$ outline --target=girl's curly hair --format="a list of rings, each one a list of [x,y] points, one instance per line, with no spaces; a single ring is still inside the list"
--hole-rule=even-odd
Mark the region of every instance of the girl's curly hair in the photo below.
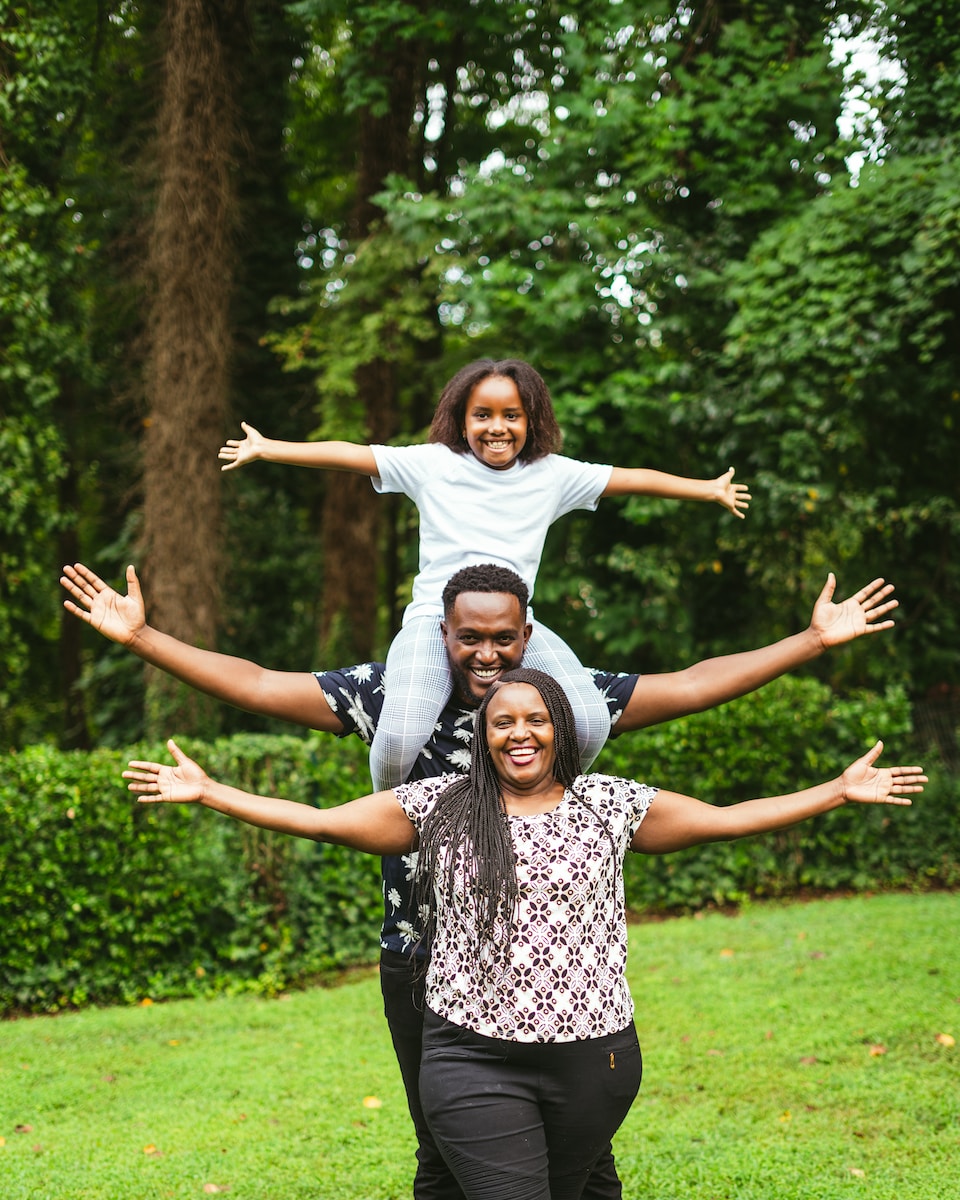
[[[469,447],[463,435],[467,407],[474,388],[483,380],[490,377],[510,378],[516,386],[528,420],[527,440],[518,457],[520,461],[532,462],[561,450],[562,436],[548,388],[540,375],[530,364],[518,359],[482,359],[463,367],[443,388],[430,429],[429,442],[443,444],[458,454],[469,453]]]

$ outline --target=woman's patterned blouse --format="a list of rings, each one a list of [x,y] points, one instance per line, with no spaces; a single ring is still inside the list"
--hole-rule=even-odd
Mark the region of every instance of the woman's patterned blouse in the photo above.
[[[446,907],[439,889],[434,893],[439,912],[426,983],[429,1009],[453,1023],[490,1037],[519,1042],[558,1042],[591,1039],[622,1030],[633,1017],[633,1004],[624,974],[627,944],[622,865],[625,853],[658,789],[625,779],[596,774],[578,777],[554,809],[544,814],[508,817],[515,855],[520,897],[511,939],[504,923],[493,943],[478,945],[474,915],[459,888],[452,905]],[[394,788],[400,804],[418,829],[441,795],[459,777],[447,775]]]

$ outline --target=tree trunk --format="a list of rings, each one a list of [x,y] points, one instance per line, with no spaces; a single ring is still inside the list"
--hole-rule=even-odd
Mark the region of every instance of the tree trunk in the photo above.
[[[383,499],[374,492],[369,480],[362,476],[338,475],[327,483],[323,511],[324,590],[320,634],[321,660],[358,661],[371,658],[376,644],[378,577],[384,549],[382,536]],[[424,48],[416,39],[398,38],[394,41],[383,40],[379,49],[384,66],[381,73],[388,81],[389,100],[382,115],[367,109],[360,114],[358,145],[358,187],[350,233],[357,243],[368,235],[381,212],[372,199],[382,189],[390,173],[415,174],[414,150],[417,143],[411,136],[415,105],[421,92],[425,73]],[[396,372],[392,362],[377,358],[356,371],[357,394],[366,415],[366,435],[369,443],[383,443],[393,436],[396,426]]]
[[[144,536],[151,619],[158,627],[188,642],[213,649],[217,641],[220,517],[220,474],[216,451],[223,438],[231,354],[229,312],[232,289],[232,262],[235,197],[231,170],[236,137],[234,82],[225,50],[230,30],[243,20],[241,1],[167,0],[162,90],[156,141],[157,199],[148,248],[149,309],[147,322],[146,387],[148,406],[144,444]],[[147,729],[152,733],[210,733],[215,726],[214,705],[161,673],[150,670],[147,681]]]

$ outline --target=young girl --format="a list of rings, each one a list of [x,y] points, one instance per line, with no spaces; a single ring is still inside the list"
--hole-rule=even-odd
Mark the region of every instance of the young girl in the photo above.
[[[369,475],[377,492],[403,492],[415,502],[420,514],[420,557],[411,600],[387,657],[387,696],[369,760],[376,790],[386,790],[405,781],[452,691],[450,670],[441,635],[441,592],[449,576],[466,565],[492,562],[512,568],[525,580],[531,595],[548,527],[559,517],[577,508],[595,510],[600,497],[632,494],[717,502],[742,519],[751,497],[746,487],[732,482],[733,467],[715,480],[692,480],[655,471],[584,463],[558,455],[562,438],[547,387],[535,369],[523,361],[480,360],[461,369],[443,389],[426,444],[406,447],[368,446],[342,442],[291,443],[268,439],[244,422],[245,439],[230,439],[219,453],[224,472],[256,459],[313,467],[346,470]],[[552,675],[562,686],[573,708],[584,771],[594,761],[609,733],[609,710],[589,675],[559,636],[535,622],[523,663]]]

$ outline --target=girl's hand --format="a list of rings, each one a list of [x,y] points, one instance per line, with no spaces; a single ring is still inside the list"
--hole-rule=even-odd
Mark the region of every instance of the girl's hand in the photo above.
[[[141,803],[167,802],[174,803],[198,802],[203,799],[205,788],[211,781],[199,765],[183,753],[171,738],[167,743],[167,747],[177,763],[176,767],[150,762],[132,761],[128,764],[130,769],[123,772],[123,777],[131,781],[128,785],[128,790],[141,794],[137,801]]]
[[[220,471],[227,471],[243,465],[261,457],[262,448],[265,440],[258,430],[242,420],[240,425],[246,434],[244,440],[228,439],[226,443],[220,450],[218,454],[218,459],[225,462]]]
[[[731,483],[735,470],[732,466],[726,472],[715,480],[716,496],[716,502],[726,508],[736,517],[743,519],[751,498],[747,485]]]
[[[878,740],[868,752],[849,766],[841,777],[844,800],[865,803],[879,803],[909,806],[912,802],[904,796],[908,793],[918,793],[924,790],[922,785],[928,781],[921,766],[896,766],[889,768],[879,769],[874,766],[883,749],[883,742]]]

